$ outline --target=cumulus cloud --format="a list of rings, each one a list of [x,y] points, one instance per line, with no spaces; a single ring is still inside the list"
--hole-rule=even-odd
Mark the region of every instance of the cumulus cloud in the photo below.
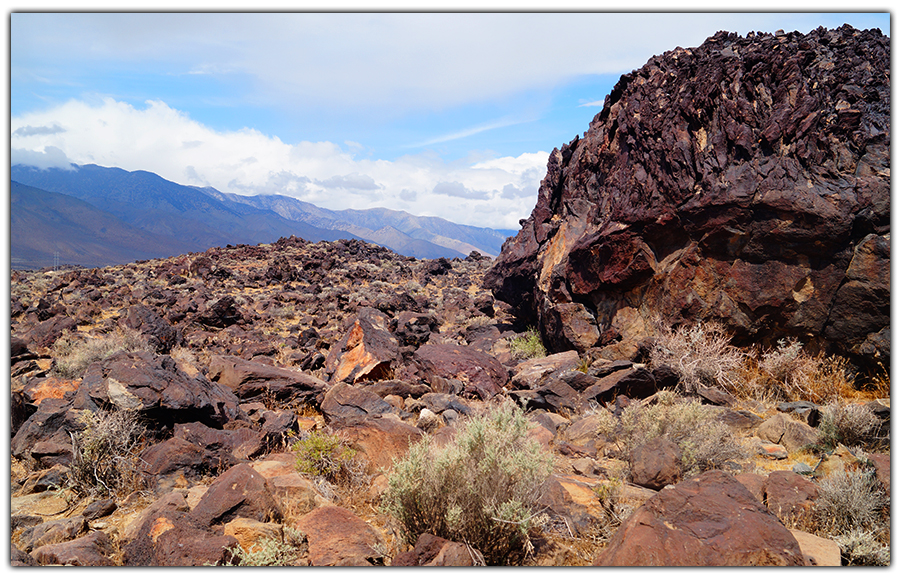
[[[518,228],[518,220],[531,214],[540,180],[546,172],[547,152],[526,153],[515,157],[491,157],[483,154],[477,159],[445,161],[433,153],[406,155],[394,160],[373,159],[361,156],[359,144],[339,145],[328,141],[287,143],[276,137],[246,128],[236,131],[217,131],[160,101],[148,101],[141,108],[109,98],[90,103],[75,99],[52,109],[13,117],[10,121],[12,162],[48,167],[91,163],[130,170],[147,170],[184,185],[211,186],[221,191],[241,195],[274,194],[289,195],[330,209],[386,207],[421,215],[439,216],[458,223],[499,228]],[[27,127],[51,127],[55,124],[66,129],[62,132],[32,132]]]
[[[58,168],[67,169],[73,169],[72,163],[61,149],[53,146],[45,146],[42,151],[36,151],[27,149],[15,148],[11,149],[10,156],[12,165],[22,164],[36,167],[40,169]]]

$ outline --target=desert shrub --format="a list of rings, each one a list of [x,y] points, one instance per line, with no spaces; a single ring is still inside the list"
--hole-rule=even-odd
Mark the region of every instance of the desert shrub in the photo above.
[[[51,354],[53,358],[53,372],[56,376],[71,379],[81,378],[88,366],[95,361],[101,361],[119,351],[129,352],[134,351],[153,350],[148,343],[136,330],[118,328],[108,335],[78,339],[67,333],[63,334],[54,344],[51,350]]]
[[[618,528],[633,512],[634,508],[623,501],[622,494],[623,482],[617,479],[612,479],[596,486],[592,489],[597,496],[597,499],[603,510],[603,515],[595,529],[597,540],[605,543],[610,540]]]
[[[834,536],[833,539],[841,549],[842,557],[847,565],[864,566],[889,566],[891,561],[891,554],[890,545],[879,540],[879,536],[875,531],[856,528],[847,532]]]
[[[678,445],[682,453],[682,465],[687,475],[707,470],[721,468],[728,462],[745,458],[748,454],[728,426],[718,419],[718,413],[714,408],[702,405],[697,401],[679,401],[675,393],[670,391],[659,391],[656,404],[633,404],[623,409],[616,432],[606,435],[615,441],[623,458],[629,458],[633,450],[655,438],[665,438]]]
[[[834,472],[818,482],[819,495],[816,500],[815,513],[819,530],[833,537],[849,533],[855,529],[876,530],[883,525],[882,512],[886,502],[885,495],[878,485],[873,471],[854,470]]]
[[[517,359],[527,359],[544,357],[547,355],[547,351],[542,342],[540,335],[536,329],[532,327],[522,334],[513,337],[508,340],[508,345],[512,356]]]
[[[73,453],[69,476],[71,488],[82,495],[100,494],[105,495],[124,493],[143,488],[144,482],[140,469],[138,454],[143,445],[145,429],[134,412],[129,410],[117,410],[109,412],[101,410],[94,412],[83,410],[79,419],[84,427],[79,431],[71,434]]]
[[[714,322],[704,322],[688,326],[682,326],[672,330],[657,322],[657,335],[650,354],[652,367],[669,366],[679,374],[681,388],[688,393],[696,393],[697,389],[704,386],[715,386],[733,390],[740,378],[740,370],[746,355],[730,343],[731,338],[722,325]]]
[[[483,416],[473,416],[460,426],[454,439],[445,446],[437,446],[428,435],[411,447],[406,455],[394,464],[382,505],[383,510],[398,519],[408,541],[414,543],[419,535],[426,532],[452,540],[467,543],[481,551],[487,564],[502,565],[514,562],[521,558],[528,543],[528,530],[533,525],[543,484],[552,471],[552,456],[541,448],[540,444],[528,437],[529,424],[519,407],[506,403]]]
[[[356,451],[351,448],[338,436],[317,431],[311,433],[306,437],[294,443],[292,448],[296,455],[296,467],[299,472],[315,477],[320,477],[332,483],[339,484],[350,484],[360,469],[359,463],[356,459]]]
[[[821,417],[818,427],[821,444],[833,449],[838,443],[847,446],[862,446],[873,443],[877,436],[881,423],[872,410],[863,405],[850,403],[833,402],[821,408]]]
[[[789,340],[779,339],[776,348],[763,352],[757,361],[758,370],[761,375],[760,382],[764,397],[789,401],[806,400],[815,403],[824,403],[836,398],[845,397],[854,393],[853,375],[849,370],[849,364],[846,359],[836,356],[811,355],[804,352],[802,343],[794,339]]]
[[[237,566],[254,567],[267,566],[274,567],[295,565],[297,561],[307,550],[306,536],[303,532],[286,526],[283,530],[283,538],[266,537],[261,539],[247,551],[240,545],[230,549],[230,558],[225,561],[225,566]]]

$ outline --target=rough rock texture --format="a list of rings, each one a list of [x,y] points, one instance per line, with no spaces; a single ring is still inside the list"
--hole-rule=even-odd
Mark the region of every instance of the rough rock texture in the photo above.
[[[799,544],[788,530],[742,485],[733,477],[722,471],[711,471],[659,492],[628,518],[613,536],[607,549],[598,556],[593,564],[604,566],[739,566],[764,565],[805,565]]]
[[[673,324],[713,318],[726,324],[739,341],[770,343],[787,335],[854,358],[859,364],[889,363],[890,153],[890,42],[877,30],[859,31],[846,26],[836,30],[740,36],[720,31],[698,48],[670,50],[620,79],[585,134],[551,153],[536,206],[516,237],[509,240],[484,281],[497,298],[516,307],[520,317],[538,324],[546,344],[556,350],[579,349],[610,344],[639,344],[657,313]]]

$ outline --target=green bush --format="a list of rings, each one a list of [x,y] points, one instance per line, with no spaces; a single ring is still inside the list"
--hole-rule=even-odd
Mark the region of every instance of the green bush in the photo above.
[[[283,538],[275,538],[269,537],[263,538],[248,551],[239,545],[230,550],[230,558],[224,564],[228,566],[240,566],[249,567],[270,566],[274,567],[283,566],[292,566],[297,564],[298,559],[302,557],[308,548],[305,534],[290,527],[285,527],[283,531]]]
[[[516,336],[509,339],[508,342],[510,353],[515,359],[525,359],[538,358],[547,356],[547,351],[542,343],[540,335],[536,329],[531,327],[524,333]]]
[[[480,417],[471,417],[460,427],[454,439],[445,446],[437,446],[428,435],[412,446],[403,458],[395,462],[383,500],[383,509],[401,522],[407,541],[414,544],[420,534],[427,532],[447,539],[467,543],[481,551],[487,564],[504,565],[520,560],[528,543],[528,531],[534,522],[543,486],[552,469],[552,456],[528,435],[530,424],[519,408],[511,404],[505,404]]]
[[[682,453],[682,464],[686,474],[698,473],[706,470],[722,468],[726,462],[746,458],[748,454],[728,426],[718,419],[718,413],[714,408],[702,405],[696,401],[678,401],[676,395],[669,391],[659,391],[656,404],[632,404],[624,409],[615,433],[606,435],[616,442],[623,458],[629,458],[634,449],[658,437],[666,438],[678,445]]]
[[[303,439],[296,442],[292,448],[296,455],[296,467],[299,472],[316,477],[322,477],[333,483],[343,483],[350,482],[358,468],[355,461],[356,451],[347,446],[341,438],[337,436],[320,432],[313,432]]]
[[[140,471],[138,453],[143,444],[145,430],[135,413],[129,410],[103,411],[92,412],[83,410],[80,419],[85,428],[71,435],[73,451],[69,477],[70,486],[81,495],[127,493],[143,488],[144,481]]]

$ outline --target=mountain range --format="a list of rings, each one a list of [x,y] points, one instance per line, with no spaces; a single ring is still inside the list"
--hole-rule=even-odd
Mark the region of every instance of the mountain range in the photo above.
[[[15,269],[49,267],[58,251],[60,262],[94,267],[200,251],[216,246],[269,243],[291,234],[312,241],[360,238],[414,258],[463,257],[474,251],[492,257],[499,254],[503,241],[515,232],[461,225],[440,218],[415,216],[405,212],[379,208],[363,210],[328,210],[288,196],[274,195],[242,196],[218,191],[214,188],[180,185],[148,171],[129,171],[90,164],[63,168],[42,169],[23,165],[12,165],[10,209],[11,266]]]

